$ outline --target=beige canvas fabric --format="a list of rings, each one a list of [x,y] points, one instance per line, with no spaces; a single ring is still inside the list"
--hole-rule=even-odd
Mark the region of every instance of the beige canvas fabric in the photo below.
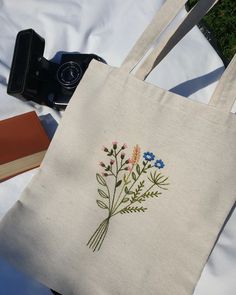
[[[139,294],[156,295],[189,295],[193,293],[194,287],[222,226],[236,198],[236,148],[236,119],[229,109],[221,110],[221,104],[212,101],[212,107],[195,102],[147,83],[131,74],[126,67],[116,68],[93,61],[72,98],[38,173],[23,193],[21,198],[3,219],[0,225],[0,253],[15,265],[47,285],[63,294],[90,295],[135,295]],[[232,101],[232,95],[224,98]]]

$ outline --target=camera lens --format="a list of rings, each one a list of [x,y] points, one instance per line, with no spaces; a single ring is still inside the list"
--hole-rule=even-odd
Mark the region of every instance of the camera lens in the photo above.
[[[60,84],[66,88],[75,88],[82,76],[82,70],[79,64],[75,62],[70,61],[63,64],[58,68],[57,74],[57,78]]]

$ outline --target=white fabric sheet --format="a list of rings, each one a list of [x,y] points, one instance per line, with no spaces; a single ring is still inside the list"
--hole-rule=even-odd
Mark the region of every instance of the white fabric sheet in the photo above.
[[[78,0],[0,0],[0,119],[6,118],[29,111],[33,109],[40,115],[50,113],[58,122],[62,114],[31,102],[23,102],[6,94],[6,88],[13,52],[15,39],[17,32],[23,29],[32,28],[47,40],[44,56],[49,59],[53,57],[57,51],[67,51],[99,54],[111,65],[119,66],[127,54],[164,0],[128,0],[124,1],[116,0],[92,0],[88,1]],[[207,103],[217,84],[219,78],[224,70],[223,63],[198,28],[194,28],[176,47],[149,77],[148,81],[161,87],[194,99]],[[236,221],[236,212],[231,217],[210,257],[195,291],[194,295],[235,295],[236,285],[235,275],[236,271],[236,231],[234,225]],[[25,294],[44,295],[51,294],[49,290],[23,274],[10,267],[4,260],[0,260],[0,294],[7,294],[14,295]],[[34,169],[0,184],[0,216],[1,218],[19,197],[22,191],[38,170]],[[177,19],[187,13],[183,10]]]

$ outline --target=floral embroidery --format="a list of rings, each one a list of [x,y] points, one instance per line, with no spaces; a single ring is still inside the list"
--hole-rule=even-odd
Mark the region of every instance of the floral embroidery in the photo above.
[[[161,159],[157,160],[156,160],[154,164],[155,167],[159,169],[160,169],[164,168],[165,164],[164,163]]]
[[[168,178],[161,173],[157,172],[156,168],[161,169],[166,165],[164,163],[160,158],[153,163],[155,156],[152,152],[144,152],[143,156],[144,160],[140,161],[141,149],[139,145],[134,145],[132,152],[131,157],[127,157],[127,144],[123,144],[119,147],[118,142],[113,140],[111,148],[103,146],[102,150],[105,152],[108,158],[107,164],[102,161],[98,164],[104,171],[96,174],[96,178],[99,185],[98,191],[99,199],[96,200],[98,206],[107,212],[107,216],[100,224],[89,240],[87,244],[93,251],[100,250],[108,231],[110,220],[116,216],[122,214],[146,212],[149,209],[141,205],[149,199],[158,197],[162,194],[161,190],[167,190],[168,184]],[[107,178],[111,178],[111,181],[107,182]]]
[[[131,157],[131,162],[133,165],[138,163],[140,159],[141,150],[139,146],[137,145],[133,148],[132,159]]]
[[[150,161],[154,160],[155,156],[153,153],[149,152],[145,152],[143,155],[143,158],[148,161]]]

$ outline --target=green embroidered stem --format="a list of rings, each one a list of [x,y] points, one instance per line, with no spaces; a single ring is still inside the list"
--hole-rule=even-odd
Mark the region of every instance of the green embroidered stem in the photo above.
[[[117,155],[115,151],[115,156],[116,170],[115,179],[115,183],[112,199],[111,207],[110,211],[111,210],[110,212],[112,213],[113,209],[113,206],[115,198],[116,190],[117,186],[118,172],[119,174],[118,164]]]
[[[105,221],[104,219],[103,223],[102,221],[99,226],[90,238],[87,244],[90,248],[95,244],[96,240],[96,239],[98,236],[104,225]]]
[[[130,192],[133,187],[138,180],[142,174],[148,162],[147,160],[145,163],[146,164],[144,164],[142,169],[136,180],[135,180],[128,190],[128,192],[124,195],[123,199],[128,193],[129,192]]]
[[[87,247],[88,245],[90,249],[91,247],[93,251],[99,250],[101,247],[107,233],[109,225],[109,221],[110,217],[108,217],[102,222],[94,233],[89,240],[87,244]]]
[[[152,185],[147,189],[145,193],[140,196],[140,197],[133,201],[132,201],[127,205],[118,211],[113,213],[112,216],[112,217],[118,214],[119,213],[121,213],[121,211],[127,208],[131,205],[132,205],[137,202],[147,194],[155,185],[154,183],[153,185]]]
[[[107,175],[110,176],[110,175],[116,177],[115,173],[111,170],[109,171],[112,173]],[[112,168],[111,167],[111,169],[112,169]]]
[[[110,204],[111,199],[110,201],[111,197],[109,188],[106,183],[106,186],[108,194],[108,200],[109,214],[111,211],[111,207],[110,209],[111,202]]]
[[[112,215],[115,199],[116,191],[118,184],[117,179],[118,181],[118,176],[120,171],[122,171],[122,167],[125,165],[125,161],[123,164],[121,159],[121,161],[120,168],[119,166],[117,158],[117,156],[121,150],[116,154],[116,151],[115,153],[115,157],[114,155],[115,159],[116,167],[115,182],[115,185],[113,194],[111,207],[110,210],[110,214]]]
[[[105,226],[105,228],[102,235],[100,241],[99,239],[98,247],[97,251],[99,251],[102,245],[107,233],[109,225],[109,220],[108,220]],[[96,249],[95,247],[94,252]]]
[[[117,201],[116,205],[117,203],[119,204],[113,207],[115,207],[113,211],[112,212],[112,216],[113,214],[119,207],[122,203],[124,199],[128,194],[139,179],[143,172],[148,162],[147,160],[145,163],[146,164],[144,164],[142,169],[136,180],[135,179],[132,185],[131,185],[127,192],[126,194],[125,192],[125,194],[119,203]]]
[[[119,195],[114,205],[114,212],[116,209],[116,207],[122,194],[124,189],[127,184],[125,183],[127,183],[132,172],[134,165],[132,165],[132,168],[129,173],[126,180],[128,180],[125,182],[124,180],[124,183]],[[123,201],[124,196],[122,199]]]

